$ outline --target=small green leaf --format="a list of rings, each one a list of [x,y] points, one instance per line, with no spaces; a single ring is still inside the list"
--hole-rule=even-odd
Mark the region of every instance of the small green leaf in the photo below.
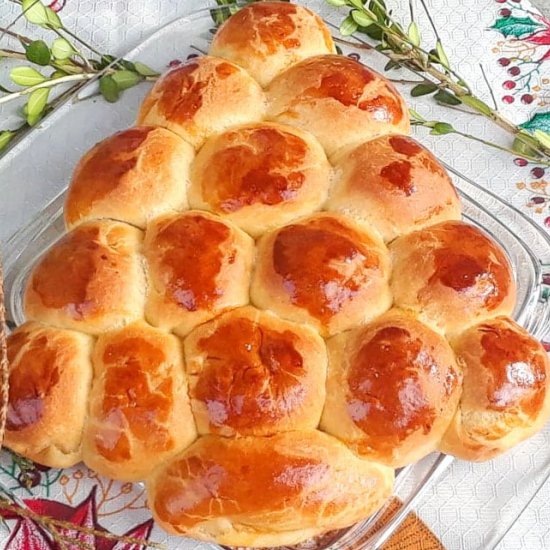
[[[134,86],[140,82],[143,78],[138,74],[129,70],[120,70],[111,75],[117,86],[120,91],[128,89]]]
[[[53,55],[55,59],[59,60],[63,60],[67,59],[73,55],[75,51],[70,42],[65,39],[60,37],[54,40],[52,44],[51,49]]]
[[[23,66],[13,68],[10,73],[10,77],[13,82],[21,86],[32,86],[40,83],[45,81],[46,79],[43,75],[32,67]]]
[[[436,84],[430,82],[430,83],[426,82],[426,83],[419,84],[413,87],[411,91],[411,96],[415,97],[419,97],[425,95],[435,92],[438,88]]]
[[[109,66],[116,59],[113,55],[101,55],[101,59],[100,68],[105,68]]]
[[[437,102],[442,103],[448,105],[458,105],[462,102],[455,96],[444,90],[439,90],[433,97]]]
[[[441,41],[438,40],[436,44],[436,50],[439,62],[446,68],[448,69],[450,68],[450,64],[447,56],[443,48]]]
[[[343,51],[339,45],[337,44],[335,44],[335,49],[337,54],[339,55],[343,55]]]
[[[112,103],[116,102],[119,98],[120,94],[119,89],[116,82],[110,75],[107,75],[102,77],[99,81],[99,85],[100,91],[103,96],[107,101]]]
[[[363,4],[362,0],[348,0],[351,5],[357,8],[361,9],[363,8]]]
[[[29,96],[27,104],[27,114],[31,116],[35,116],[39,114],[43,111],[46,106],[49,94],[49,89],[45,88],[41,88],[32,92]]]
[[[486,103],[479,99],[473,96],[469,95],[460,96],[461,102],[470,107],[476,111],[487,116],[491,116],[492,112],[491,108]]]
[[[499,32],[506,37],[512,36],[516,38],[531,34],[543,26],[529,17],[517,18],[519,17],[504,17],[497,19],[491,28]]]
[[[135,70],[141,75],[146,77],[149,76],[157,76],[160,74],[159,73],[155,71],[148,66],[140,62],[135,62],[134,65]]]
[[[456,132],[454,128],[451,124],[443,122],[439,122],[435,123],[430,132],[430,134],[435,135],[443,135]]]
[[[51,7],[45,7],[47,20],[46,26],[51,27],[49,28],[59,29],[63,27],[61,20],[57,13],[50,8]]]
[[[358,28],[358,25],[351,16],[347,16],[342,22],[339,29],[340,33],[344,36],[349,36],[356,32]]]
[[[16,133],[8,130],[4,130],[6,131],[0,131],[0,151],[1,151],[6,148],[9,143],[15,134]]]
[[[46,107],[49,93],[49,89],[43,88],[36,90],[30,94],[29,99],[27,103],[27,121],[30,126],[32,126],[41,118]]]
[[[43,40],[35,40],[29,44],[26,48],[26,58],[33,63],[43,66],[47,66],[50,62],[51,58],[51,54],[50,50],[47,45]]]
[[[40,0],[22,0],[22,8],[25,18],[31,23],[39,25],[46,25],[48,21],[48,18],[45,6],[41,2]]]
[[[326,0],[327,4],[337,7],[341,7],[346,5],[346,0]]]
[[[50,78],[51,79],[53,80],[67,76],[68,73],[60,69],[57,69],[51,73]]]
[[[533,134],[536,139],[546,148],[550,148],[550,134],[542,130],[538,129],[536,129]]]
[[[407,33],[409,38],[411,42],[414,46],[419,46],[421,42],[421,39],[420,32],[416,23],[414,21],[410,23]]]
[[[516,152],[521,155],[534,156],[540,156],[537,150],[539,147],[538,141],[530,135],[522,131],[514,140],[512,145],[512,149]]]
[[[373,20],[364,13],[362,11],[356,10],[351,11],[351,15],[355,23],[359,26],[363,27],[367,27],[373,24]]]
[[[390,60],[384,67],[384,71],[388,71],[398,67],[400,66],[399,63],[393,60]]]

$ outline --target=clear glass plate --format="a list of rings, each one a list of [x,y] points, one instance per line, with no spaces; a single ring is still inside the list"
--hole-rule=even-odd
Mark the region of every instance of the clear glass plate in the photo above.
[[[145,83],[124,93],[123,97],[116,105],[92,97],[97,91],[96,83],[91,82],[71,101],[66,103],[45,119],[40,127],[14,146],[0,161],[0,243],[4,260],[8,319],[14,326],[23,322],[22,296],[25,280],[36,258],[65,232],[61,212],[66,186],[76,162],[94,143],[116,131],[134,124],[138,106],[149,88]],[[483,229],[502,245],[510,258],[518,285],[518,301],[514,317],[540,339],[550,329],[550,307],[543,294],[541,263],[550,263],[550,238],[533,221],[479,185],[447,166],[462,197],[465,219]],[[451,457],[435,454],[399,472],[396,487],[396,495],[404,501],[404,507],[382,528],[372,535],[372,526],[384,510],[368,520],[336,535],[311,544],[299,545],[305,549],[314,545],[318,548],[378,548],[393,532],[408,511],[421,504],[430,487],[454,461]],[[158,29],[137,48],[128,53],[127,58],[136,59],[162,71],[173,59],[182,59],[207,51],[213,25],[209,10],[200,10]],[[527,505],[539,486],[535,483],[526,483],[515,489],[515,500],[513,509],[490,534],[478,548],[490,548],[503,536]],[[171,548],[213,548],[217,546],[167,536],[164,541]],[[525,468],[521,474],[541,477],[550,463],[550,455]],[[369,53],[368,64],[380,69],[386,61]],[[361,56],[364,51],[347,47],[343,53]],[[154,540],[163,539],[157,532]],[[454,506],[451,499],[446,506]]]

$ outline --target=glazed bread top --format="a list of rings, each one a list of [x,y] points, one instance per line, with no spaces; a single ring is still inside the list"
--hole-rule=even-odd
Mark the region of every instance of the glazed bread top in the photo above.
[[[368,517],[392,494],[393,468],[405,466],[438,449],[475,461],[498,455],[542,428],[550,412],[548,360],[541,346],[510,319],[516,302],[514,274],[505,251],[485,232],[461,220],[460,202],[450,177],[435,157],[411,137],[407,106],[392,83],[358,61],[335,53],[328,29],[310,10],[284,2],[257,2],[237,12],[215,34],[209,55],[192,58],[161,75],[142,103],[135,127],[117,133],[93,147],[76,166],[66,201],[65,217],[69,232],[39,258],[27,282],[24,302],[28,321],[9,340],[12,387],[5,444],[11,449],[49,466],[68,466],[82,460],[101,474],[121,480],[146,480],[151,510],[166,531],[232,546],[288,546]]]

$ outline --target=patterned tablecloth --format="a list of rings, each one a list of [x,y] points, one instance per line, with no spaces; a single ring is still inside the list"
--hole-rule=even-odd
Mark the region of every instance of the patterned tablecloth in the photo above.
[[[452,62],[486,101],[494,101],[507,117],[529,129],[540,128],[550,133],[550,23],[526,0],[428,0],[435,22]],[[499,549],[550,549],[550,482],[535,494],[536,488],[548,473],[543,464],[550,462],[550,432],[549,428],[512,453],[487,464],[478,465],[456,462],[424,499],[417,512],[441,539],[448,549],[485,549],[497,541],[489,535],[494,526],[520,511],[514,509],[517,494],[528,486],[533,499],[511,530],[499,543]],[[140,487],[104,480],[82,466],[62,471],[30,466],[4,452],[0,461],[0,480],[20,497],[31,509],[81,524],[163,541],[165,536],[155,528],[145,508],[145,495]],[[506,153],[499,153],[456,136],[430,136],[421,128],[416,135],[440,157],[468,176],[483,184],[520,209],[550,231],[550,181],[543,168],[530,166]],[[208,4],[204,1],[186,0],[54,0],[51,6],[61,10],[65,24],[104,51],[124,53],[161,24]],[[444,120],[467,132],[509,145],[509,138],[486,119],[439,107],[425,99],[419,108],[426,118]],[[53,549],[44,533],[29,520],[7,519],[7,528],[0,527],[0,539],[6,549]],[[96,548],[115,550],[138,550],[133,546],[85,537],[81,539]],[[1,27],[13,20],[20,10],[16,4],[4,0],[0,5]],[[319,0],[303,1],[335,22],[342,18]],[[408,0],[385,0],[398,13],[408,13]],[[417,9],[422,34],[428,39],[431,32],[427,21]],[[195,545],[189,541],[180,547],[191,550]],[[486,74],[491,90],[482,76],[482,67]],[[521,477],[521,471],[530,471],[530,476]]]

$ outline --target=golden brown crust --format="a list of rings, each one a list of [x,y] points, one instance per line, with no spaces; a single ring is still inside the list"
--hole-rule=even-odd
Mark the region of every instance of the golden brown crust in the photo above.
[[[190,145],[175,134],[162,128],[137,127],[121,131],[100,142],[82,157],[75,170],[69,188],[64,210],[67,227],[71,228],[84,221],[101,218],[111,218],[144,228],[148,220],[167,212],[186,208],[190,165],[195,152]]]
[[[266,86],[273,78],[292,65],[311,56],[335,53],[335,47],[329,30],[320,17],[307,8],[289,3],[264,1],[246,6],[226,21],[215,35],[210,48],[210,54],[228,59],[246,69],[262,86]]]
[[[317,428],[325,399],[326,351],[324,343],[317,332],[308,327],[282,320],[270,313],[257,310],[250,306],[233,310],[195,329],[185,340],[186,368],[189,380],[191,402],[199,434],[211,433],[225,436],[270,435],[277,432]]]
[[[277,434],[269,438],[248,437],[231,439],[208,435],[200,439],[184,453],[157,471],[147,484],[150,506],[159,524],[167,531],[204,540],[216,540],[219,544],[239,546],[279,546],[293,544],[329,530],[343,528],[367,517],[381,506],[392,491],[393,470],[359,458],[334,438],[317,431],[297,431]]]
[[[92,377],[91,352],[93,343],[91,337],[76,332],[53,328],[34,322],[27,322],[12,333],[8,339],[8,357],[10,368],[10,389],[4,445],[27,458],[50,467],[63,468],[71,466],[81,461],[81,441]]]
[[[189,200],[192,207],[208,210],[227,218],[252,235],[257,236],[269,229],[282,225],[318,209],[326,198],[330,181],[331,168],[321,146],[313,136],[292,127],[269,123],[262,123],[237,128],[209,139],[199,153],[193,165]]]
[[[299,127],[312,133],[317,137],[330,156],[341,148],[352,146],[376,136],[391,133],[408,133],[410,129],[409,115],[405,102],[393,85],[379,74],[362,64],[345,56],[335,55],[323,55],[310,58],[295,65],[273,80],[267,89],[269,119]]]
[[[171,215],[156,219],[148,226],[144,246],[144,253],[148,262],[149,282],[149,293],[145,311],[147,320],[155,326],[168,330],[172,330],[177,334],[183,336],[196,326],[214,317],[226,309],[247,304],[251,270],[254,252],[254,242],[248,235],[230,223],[206,212],[188,211],[182,214]]]
[[[440,446],[442,451],[466,460],[481,461],[495,457],[539,431],[550,417],[550,365],[547,354],[542,345],[508,317],[499,317],[484,322],[471,328],[452,341],[453,348],[464,369],[463,391],[458,410]]]
[[[362,456],[394,468],[402,467],[419,460],[436,449],[456,410],[462,387],[462,373],[456,362],[452,349],[444,338],[418,321],[410,314],[396,310],[392,310],[367,326],[335,337],[329,341],[329,370],[327,386],[327,397],[320,428],[334,435]]]
[[[120,327],[143,316],[145,297],[145,280],[140,253],[142,232],[124,223],[102,220],[80,225],[63,237],[47,251],[34,268],[27,283],[25,294],[25,312],[28,319],[39,321],[64,328],[79,330],[92,334],[97,334]]]
[[[82,454],[84,462],[100,474],[116,479],[131,481],[145,479],[158,464],[186,448],[196,437],[196,430],[188,399],[181,344],[176,337],[150,327],[141,321],[118,331],[100,336],[93,352],[94,382],[90,398],[90,409],[84,433]]]
[[[461,213],[460,201],[450,178],[433,154],[410,137],[399,135],[388,135],[371,140],[350,151],[340,154],[334,159],[336,176],[325,209],[347,215],[369,224],[377,230],[386,243],[399,236],[445,220],[459,220]]]
[[[258,83],[243,69],[225,60],[210,56],[194,58],[164,74],[155,84],[142,104],[138,118],[138,124],[164,127],[178,134],[196,148],[199,148],[207,137],[236,125],[260,121],[265,114],[266,102],[264,94]]]
[[[281,316],[297,322],[307,322],[318,328],[322,335],[330,335],[365,323],[387,310],[392,305],[388,282],[390,266],[388,252],[383,243],[371,235],[362,227],[341,216],[323,213],[315,215],[265,235],[258,243],[258,251],[251,289],[251,301],[259,308],[271,310]]]
[[[424,322],[448,333],[453,333],[484,319],[501,314],[510,315],[515,305],[516,289],[512,269],[504,252],[497,243],[480,230],[464,222],[448,221],[415,232],[395,240],[390,246],[393,264],[392,288],[395,306],[414,311]]]

